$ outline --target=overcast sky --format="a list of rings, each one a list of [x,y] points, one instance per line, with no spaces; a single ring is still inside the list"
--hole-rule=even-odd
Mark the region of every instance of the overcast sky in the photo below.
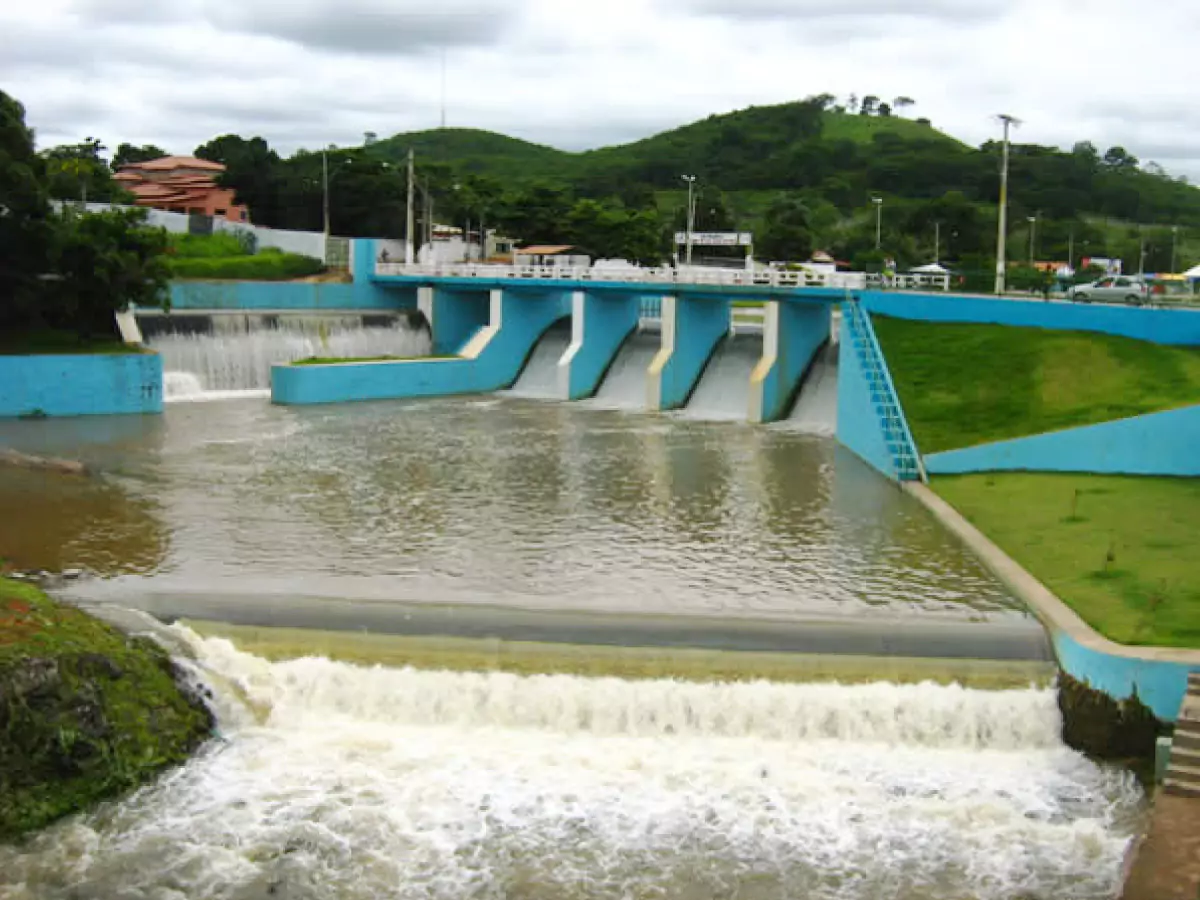
[[[1116,143],[1172,172],[1200,180],[1200,107],[1193,90],[1200,3],[1192,0],[500,0],[0,0],[0,87],[22,100],[41,147],[97,135],[112,149],[120,142],[154,143],[180,155],[218,134],[262,135],[280,150],[361,143],[364,130],[384,135],[439,125],[444,52],[447,124],[494,130],[571,150],[629,141],[718,112],[822,93],[914,97],[918,104],[909,112],[974,145],[999,133],[991,114],[1006,111],[1025,120],[1016,139],[1067,146],[1085,138],[1103,149]]]

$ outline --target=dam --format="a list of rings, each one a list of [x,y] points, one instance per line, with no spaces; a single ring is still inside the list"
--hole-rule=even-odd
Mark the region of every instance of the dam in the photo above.
[[[0,518],[0,548],[29,568],[88,570],[61,593],[90,609],[128,607],[157,616],[181,663],[213,692],[220,735],[188,765],[116,804],[56,825],[24,845],[0,847],[0,869],[19,898],[102,896],[437,898],[813,897],[1007,900],[1024,896],[1111,898],[1145,807],[1142,792],[1128,771],[1092,762],[1064,745],[1046,630],[998,579],[876,466],[835,439],[863,426],[862,399],[874,391],[858,324],[832,302],[767,301],[758,324],[707,291],[682,299],[535,287],[523,293],[464,286],[454,292],[412,287],[424,324],[366,308],[209,311],[207,325],[146,332],[173,377],[163,415],[0,422],[0,443],[29,453],[80,458],[100,477],[66,484],[28,472],[0,471],[0,505],[23,515]],[[663,653],[701,661],[771,660],[780,667],[735,679],[537,671],[537,654],[559,646],[588,661]],[[424,666],[326,659],[304,635],[324,632],[471,651],[496,660],[517,647],[535,661],[527,673],[456,664],[448,651]],[[249,634],[281,629],[299,649],[280,660],[241,649],[205,627],[217,622]],[[808,681],[786,664],[835,655],[859,660],[866,677]],[[290,366],[325,353],[355,362]]]

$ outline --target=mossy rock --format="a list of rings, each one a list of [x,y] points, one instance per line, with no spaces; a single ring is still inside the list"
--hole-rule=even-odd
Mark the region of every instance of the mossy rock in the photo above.
[[[1062,671],[1058,678],[1058,702],[1063,720],[1063,740],[1071,747],[1095,759],[1128,762],[1140,772],[1143,766],[1153,767],[1156,739],[1166,728],[1136,694],[1129,698],[1119,701]]]
[[[128,636],[77,609],[58,604],[31,586],[0,578],[0,840],[10,840],[139,785],[164,768],[183,762],[212,731],[213,717],[201,698],[189,689],[166,651],[150,640]]]

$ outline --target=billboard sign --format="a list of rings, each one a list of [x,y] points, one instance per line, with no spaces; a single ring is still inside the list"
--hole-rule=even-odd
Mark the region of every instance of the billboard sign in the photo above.
[[[696,246],[750,246],[752,242],[752,233],[746,232],[692,232],[691,237],[691,245]],[[686,232],[676,232],[674,242],[678,245],[686,245],[688,237]]]

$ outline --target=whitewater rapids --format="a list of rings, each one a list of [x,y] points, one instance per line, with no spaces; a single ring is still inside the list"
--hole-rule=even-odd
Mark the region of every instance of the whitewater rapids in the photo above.
[[[50,829],[22,848],[0,847],[0,895],[9,898],[393,898],[947,898],[1106,898],[1116,891],[1119,866],[1141,806],[1140,792],[1128,774],[1098,767],[1062,745],[1054,693],[1046,689],[993,692],[938,685],[715,684],[356,667],[317,658],[271,663],[176,627],[215,693],[222,735],[192,762],[130,798]]]

